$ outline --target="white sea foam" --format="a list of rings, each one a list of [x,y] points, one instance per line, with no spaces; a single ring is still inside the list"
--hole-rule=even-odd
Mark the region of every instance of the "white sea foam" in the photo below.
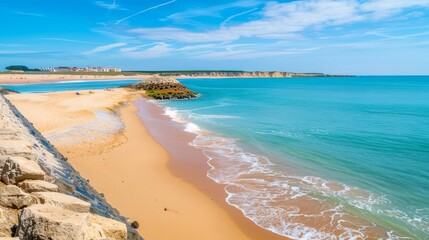
[[[373,237],[368,234],[378,233],[377,237],[388,239],[409,239],[400,237],[393,231],[382,228],[374,223],[360,218],[350,213],[345,206],[361,209],[370,213],[390,216],[418,227],[418,219],[411,220],[409,216],[394,216],[385,211],[385,206],[391,203],[384,197],[339,183],[331,182],[316,176],[291,176],[277,170],[275,165],[266,157],[244,150],[235,139],[221,137],[202,129],[197,125],[188,121],[186,117],[173,108],[165,107],[165,113],[174,121],[184,124],[186,131],[191,132],[197,135],[190,145],[202,150],[209,160],[210,169],[207,176],[218,183],[226,185],[225,190],[228,195],[226,201],[241,210],[245,216],[261,227],[281,235],[296,239],[368,239]],[[316,130],[315,132],[325,134],[325,131]],[[385,233],[380,235],[380,231]]]

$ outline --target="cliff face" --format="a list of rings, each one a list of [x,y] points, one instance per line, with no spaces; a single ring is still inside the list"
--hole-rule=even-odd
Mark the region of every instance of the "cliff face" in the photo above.
[[[107,203],[105,199],[92,188],[66,160],[20,113],[5,97],[0,94],[0,215],[0,238],[17,236],[21,239],[140,239],[139,235],[133,229],[126,225],[126,219]]]
[[[177,73],[173,72],[169,73],[163,73],[163,76],[171,76],[183,78],[190,77],[198,77],[202,78],[206,77],[221,78],[278,78],[299,77],[322,77],[341,76],[345,75],[332,75],[320,73],[303,73],[281,72],[276,71],[274,72],[258,72],[260,71],[254,72],[230,72],[226,71],[224,72],[197,72]]]
[[[185,77],[210,77],[229,78],[229,77],[234,78],[238,77],[241,78],[261,78],[282,77],[292,77],[291,73],[285,72],[197,72],[193,73],[183,74],[175,73],[171,73],[172,75],[170,76]]]
[[[174,78],[170,77],[152,77],[131,86],[131,88],[137,89],[141,89],[145,90],[147,95],[152,98],[157,99],[189,99],[197,97],[195,93],[187,88],[182,84]]]

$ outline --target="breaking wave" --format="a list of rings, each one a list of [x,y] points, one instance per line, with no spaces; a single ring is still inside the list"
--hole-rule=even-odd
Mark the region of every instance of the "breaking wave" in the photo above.
[[[164,107],[165,115],[169,116],[172,120],[183,124],[186,131],[197,135],[190,145],[202,150],[207,157],[211,168],[206,175],[217,183],[226,185],[225,190],[228,195],[226,201],[241,210],[245,216],[261,227],[269,230],[280,235],[296,239],[409,239],[420,238],[408,229],[394,229],[395,222],[400,222],[419,229],[428,229],[428,209],[420,209],[418,215],[412,217],[403,212],[388,207],[390,203],[386,197],[340,183],[330,181],[314,176],[300,176],[283,171],[266,157],[246,150],[241,146],[239,140],[222,137],[201,128],[196,124],[188,121],[186,117],[173,108]],[[324,134],[328,134],[321,130],[316,130]],[[383,220],[387,217],[389,221]]]

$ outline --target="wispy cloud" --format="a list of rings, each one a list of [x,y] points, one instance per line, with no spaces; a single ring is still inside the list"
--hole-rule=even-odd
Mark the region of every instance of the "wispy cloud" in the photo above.
[[[149,44],[141,46],[134,48],[125,48],[121,49],[121,51],[124,55],[128,57],[139,58],[152,58],[161,57],[167,55],[173,51],[176,50],[170,46],[170,45],[163,42],[156,42],[158,43]],[[140,50],[139,49],[146,46],[152,46],[146,49]]]
[[[36,13],[20,12],[14,12],[16,11],[12,12],[12,13],[20,15],[23,15],[37,17],[45,17],[45,15],[40,14]]]
[[[103,1],[98,1],[94,2],[94,4],[100,7],[110,10],[127,10],[127,9],[122,7],[116,3],[116,0],[115,0],[111,3],[107,3]]]
[[[0,57],[4,57],[8,58],[15,57],[27,57],[31,58],[44,57],[53,57],[57,56],[62,53],[51,51],[26,51],[12,50],[4,51],[0,50]]]
[[[429,35],[429,33],[428,31],[411,34],[397,35],[389,35],[382,32],[377,32],[373,31],[375,32],[369,32],[366,34],[371,35],[372,35],[381,37],[391,39],[399,39],[401,40],[412,39],[416,37],[426,36]]]
[[[137,46],[125,48],[121,48],[120,51],[123,52],[134,52],[146,47],[151,46],[157,45],[160,43],[152,43],[148,44],[145,44]]]
[[[239,13],[231,16],[224,20],[221,24],[221,28],[224,28],[228,22],[232,20],[237,17],[245,15],[256,11],[257,10],[259,9],[257,8],[255,8],[253,9]]]
[[[360,10],[368,12],[372,12],[374,17],[378,18],[382,18],[387,17],[400,12],[404,9],[408,8],[417,7],[429,7],[429,0],[411,0],[401,1],[381,0],[372,0],[364,2],[360,5]]]
[[[84,41],[71,39],[59,38],[36,38],[40,40],[54,41],[58,41],[69,42],[75,43],[92,44],[100,44],[96,42]]]
[[[92,55],[94,54],[108,51],[112,49],[128,45],[126,43],[120,42],[122,43],[117,43],[106,45],[100,46],[93,49],[89,51],[85,52],[84,51],[84,55]]]
[[[191,31],[186,29],[166,27],[160,28],[140,28],[130,29],[128,33],[134,34],[143,39],[163,41],[196,42],[214,42],[233,41],[245,38],[274,39],[286,39],[295,38],[309,30],[315,31],[330,27],[345,26],[343,25],[369,21],[376,21],[382,18],[387,18],[408,8],[422,7],[429,8],[429,0],[420,0],[398,1],[393,2],[386,0],[373,0],[364,2],[356,0],[313,0],[311,1],[296,1],[284,3],[274,2],[267,2],[262,10],[258,13],[259,19],[249,21],[228,27],[225,26],[225,20],[219,29],[207,31]],[[244,12],[239,15],[247,13]]]
[[[8,44],[2,43],[0,43],[0,47],[16,47],[27,46],[23,44],[12,44],[6,43]]]
[[[241,1],[232,2],[227,4],[217,5],[212,7],[204,8],[198,8],[180,12],[174,13],[161,20],[168,20],[178,22],[187,22],[189,19],[203,16],[218,17],[222,17],[220,13],[225,10],[235,8],[243,8],[254,7],[261,4],[263,1],[255,0],[249,0],[245,1],[241,0]]]
[[[37,53],[37,51],[26,51],[12,50],[8,50],[4,51],[0,50],[0,54],[22,54]]]
[[[143,13],[146,12],[162,7],[173,3],[177,1],[178,0],[173,0],[168,2],[167,2],[151,7],[138,12],[126,17],[119,20],[115,22],[115,26],[116,25],[124,21],[134,17]]]

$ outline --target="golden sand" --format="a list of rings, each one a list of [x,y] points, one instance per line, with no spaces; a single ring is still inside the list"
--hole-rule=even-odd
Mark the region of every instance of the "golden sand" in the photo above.
[[[124,128],[118,133],[102,137],[98,136],[91,140],[73,141],[71,144],[48,138],[68,159],[84,178],[87,178],[95,189],[104,194],[108,202],[132,221],[137,220],[140,225],[139,232],[147,239],[277,239],[281,238],[277,235],[262,229],[246,218],[236,209],[225,203],[225,193],[220,194],[216,199],[200,189],[207,189],[211,191],[216,187],[218,192],[222,192],[222,186],[215,186],[213,182],[200,186],[209,181],[204,172],[194,175],[202,178],[192,180],[202,183],[197,186],[171,172],[172,160],[168,153],[149,133],[136,114],[137,108],[130,102],[140,97],[140,94],[122,89],[117,89],[113,91],[84,91],[79,97],[73,93],[17,94],[7,96],[11,101],[42,133],[51,136],[55,133],[66,133],[66,130],[97,119],[94,111],[109,111],[113,115],[118,114],[112,111],[116,109],[123,103],[130,103],[120,107],[120,119],[124,124]],[[201,171],[197,168],[181,172]],[[110,130],[108,126],[99,125],[105,130]],[[206,162],[201,158],[200,164]],[[78,137],[73,135],[71,139]]]

